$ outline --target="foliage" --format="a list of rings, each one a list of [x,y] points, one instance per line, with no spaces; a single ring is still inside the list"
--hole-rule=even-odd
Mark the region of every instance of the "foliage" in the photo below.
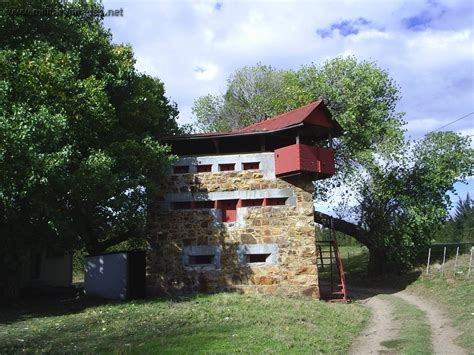
[[[287,298],[263,296],[247,296],[236,294],[215,294],[172,300],[158,299],[151,301],[139,301],[97,306],[70,313],[70,308],[77,309],[77,305],[68,305],[62,316],[59,308],[63,302],[57,302],[50,306],[50,317],[25,313],[25,308],[0,313],[0,353],[27,352],[120,352],[127,351],[145,353],[234,353],[238,348],[250,353],[292,353],[343,353],[347,351],[353,338],[361,331],[368,316],[367,310],[359,305],[328,304],[305,298]],[[11,319],[20,315],[23,317],[5,324],[5,319]]]
[[[65,2],[57,0],[42,1],[10,1],[1,9],[0,24],[0,228],[1,241],[0,258],[16,270],[28,253],[59,245],[63,248],[85,247],[91,252],[103,251],[110,246],[131,238],[143,238],[147,194],[153,186],[152,181],[158,181],[171,158],[168,149],[157,142],[158,137],[178,132],[176,106],[165,97],[164,86],[161,80],[136,72],[132,49],[128,46],[112,43],[111,34],[102,26],[102,18],[84,15],[46,16],[28,16],[12,15],[7,12],[8,8],[101,10],[103,6],[94,2]]]
[[[338,231],[334,231],[335,236],[337,240],[337,242],[339,246],[349,246],[360,247],[361,245],[357,240],[343,233]],[[329,228],[325,228],[321,226],[316,224],[316,242],[320,240],[331,240],[332,238],[331,230]]]
[[[396,160],[388,161],[380,161],[364,171],[366,179],[360,189],[360,204],[351,209],[352,215],[367,232],[365,244],[371,252],[370,271],[379,272],[386,270],[399,271],[412,266],[420,252],[424,252],[434,230],[440,227],[446,217],[450,202],[448,192],[454,192],[454,182],[463,180],[473,172],[473,150],[469,145],[469,139],[450,132],[430,133],[422,140],[400,152]]]
[[[286,93],[282,89],[285,85],[285,71],[276,71],[273,67],[257,63],[254,67],[246,66],[232,74],[228,80],[228,87],[225,95],[207,95],[197,99],[193,108],[193,112],[197,119],[198,128],[204,131],[223,131],[241,128],[266,119],[267,117],[276,115],[291,108],[284,105],[286,101]]]
[[[453,215],[449,218],[441,229],[434,236],[434,241],[439,242],[465,242],[474,240],[474,201],[468,193],[465,200],[459,199],[456,204]]]

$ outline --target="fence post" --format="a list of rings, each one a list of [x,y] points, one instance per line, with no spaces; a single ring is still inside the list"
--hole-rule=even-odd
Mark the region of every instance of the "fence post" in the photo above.
[[[469,277],[471,272],[472,262],[474,251],[474,246],[472,247],[471,248],[470,259],[469,263],[468,276]]]
[[[458,260],[459,250],[459,245],[456,250],[456,253],[454,265],[454,272],[453,270],[454,276],[456,276],[457,260]]]
[[[446,255],[446,246],[444,247],[443,256],[443,260],[441,269],[443,274],[444,274],[444,270]]]
[[[427,266],[426,271],[426,275],[430,274],[429,273],[430,262],[431,252],[431,248],[429,248],[428,255]],[[472,257],[472,253],[471,251],[471,255]]]

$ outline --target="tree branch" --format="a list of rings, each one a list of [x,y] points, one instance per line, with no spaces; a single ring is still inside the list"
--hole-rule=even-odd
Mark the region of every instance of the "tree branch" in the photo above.
[[[314,214],[314,218],[315,222],[320,224],[327,228],[331,228],[333,226],[336,231],[340,232],[353,237],[358,241],[368,247],[372,244],[367,231],[361,227],[357,225],[329,215],[315,210]],[[333,222],[331,227],[331,218]]]
[[[127,240],[130,238],[130,233],[126,232],[112,238],[109,238],[103,241],[98,243],[98,247],[100,253],[104,251],[108,248],[115,245]]]

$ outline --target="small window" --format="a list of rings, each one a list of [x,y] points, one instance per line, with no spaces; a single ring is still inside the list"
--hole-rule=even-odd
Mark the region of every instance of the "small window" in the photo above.
[[[286,203],[287,198],[266,198],[265,200],[265,204],[266,206],[270,206],[285,205]]]
[[[245,244],[239,245],[237,250],[240,266],[261,266],[278,265],[278,256],[279,250],[277,244]]]
[[[173,202],[172,204],[172,208],[175,210],[182,210],[191,209],[192,207],[192,205],[190,201],[185,201],[181,202]]]
[[[262,206],[263,204],[263,199],[243,199],[245,200],[241,200],[241,206],[244,207]]]
[[[195,265],[207,265],[214,264],[215,255],[191,255],[189,258],[189,264],[190,266]]]
[[[272,254],[270,253],[266,253],[262,254],[246,254],[247,263],[263,263],[267,261],[267,258]]]
[[[194,246],[184,246],[183,251],[183,265],[185,270],[192,271],[201,271],[220,270],[220,258],[222,251],[222,247],[218,245],[196,245]]]
[[[185,174],[189,173],[189,166],[187,165],[182,165],[180,166],[174,166],[173,169],[173,173],[176,174]]]
[[[210,164],[207,164],[203,165],[198,165],[197,168],[197,173],[210,172],[212,171],[212,165]]]
[[[245,162],[247,163],[243,163],[243,170],[258,170],[259,168],[259,162]]]
[[[219,171],[234,171],[235,169],[235,164],[233,163],[229,164],[219,164]]]
[[[209,209],[214,208],[214,201],[194,201],[193,206],[193,208],[198,209]]]

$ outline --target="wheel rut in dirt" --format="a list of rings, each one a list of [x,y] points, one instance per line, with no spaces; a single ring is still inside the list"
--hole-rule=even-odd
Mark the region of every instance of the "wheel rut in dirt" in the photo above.
[[[373,289],[352,288],[352,295],[356,298],[365,299],[365,303],[371,312],[371,317],[367,327],[359,337],[355,341],[348,354],[391,354],[399,353],[399,350],[386,348],[383,343],[397,338],[400,328],[400,324],[395,313],[395,309],[389,300],[378,297],[377,294],[387,294],[401,299],[405,302],[417,307],[425,313],[426,317],[426,323],[429,324],[431,331],[431,341],[434,354],[469,354],[466,350],[456,344],[455,340],[461,333],[451,326],[451,322],[447,315],[434,303],[419,296],[412,294],[405,290],[401,291],[397,291]]]
[[[406,291],[402,291],[393,295],[400,298],[406,302],[415,306],[422,310],[426,314],[427,322],[430,326],[431,330],[431,335],[433,350],[434,354],[455,354],[459,355],[468,354],[466,350],[455,344],[455,340],[461,333],[451,326],[451,321],[444,312],[431,302],[424,299],[419,296],[409,293]]]
[[[395,320],[394,308],[391,303],[376,296],[374,296],[367,299],[366,306],[370,309],[371,315],[368,326],[357,339],[349,351],[349,354],[365,354],[396,353],[393,349],[389,349],[383,345],[384,341],[390,340],[397,336],[400,328],[399,323]]]

